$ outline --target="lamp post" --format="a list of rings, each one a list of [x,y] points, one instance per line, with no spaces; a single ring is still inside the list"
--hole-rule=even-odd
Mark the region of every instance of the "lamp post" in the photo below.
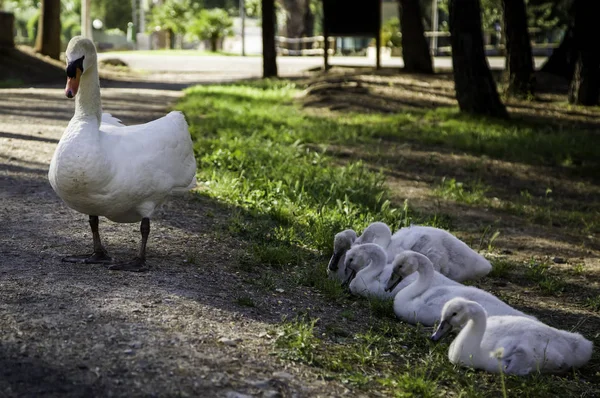
[[[430,42],[430,50],[433,56],[435,56],[437,52],[437,45],[438,39],[437,35],[439,22],[438,5],[438,0],[432,0],[432,16],[431,21],[432,34]]]
[[[91,19],[90,16],[91,0],[82,0],[81,5],[81,35],[87,38],[92,39]]]
[[[240,0],[239,5],[239,12],[241,20],[241,55],[244,56],[246,55],[245,48],[245,15],[246,17],[245,8],[245,0]]]

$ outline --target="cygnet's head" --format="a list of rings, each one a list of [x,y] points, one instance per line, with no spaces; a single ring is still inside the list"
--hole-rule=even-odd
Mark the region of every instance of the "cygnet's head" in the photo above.
[[[358,244],[371,243],[375,243],[385,248],[389,243],[391,238],[391,231],[387,224],[380,222],[373,222],[365,229],[359,238],[356,243]]]
[[[346,278],[343,285],[349,285],[358,272],[370,265],[380,265],[373,263],[373,257],[378,251],[383,252],[383,250],[377,244],[369,243],[355,246],[346,252],[345,260],[344,264],[345,268]],[[386,264],[382,264],[383,267]]]
[[[415,252],[409,251],[404,251],[395,256],[395,257],[391,264],[392,268],[392,272],[385,288],[386,292],[391,292],[404,278],[418,270],[419,264],[419,258]]]
[[[65,94],[68,98],[72,98],[78,93],[80,79],[83,74],[88,70],[97,66],[97,53],[94,43],[90,40],[81,36],[74,36],[69,42],[65,54],[67,65],[66,69],[67,79],[67,84],[65,90]]]
[[[454,328],[461,329],[476,313],[481,312],[485,314],[485,311],[479,303],[460,297],[456,297],[446,302],[442,310],[440,323],[435,332],[431,337],[432,341],[437,341],[449,332]]]
[[[338,270],[340,261],[355,241],[357,236],[355,231],[351,229],[348,229],[343,231],[336,234],[334,238],[334,251],[328,265],[328,270],[334,272]]]

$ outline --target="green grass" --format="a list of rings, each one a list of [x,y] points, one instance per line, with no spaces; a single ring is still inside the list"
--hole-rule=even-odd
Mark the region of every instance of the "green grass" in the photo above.
[[[531,259],[526,265],[525,276],[531,281],[535,283],[544,294],[555,294],[563,291],[565,287],[565,283],[556,275],[551,272],[551,267],[550,263]]]
[[[509,396],[558,397],[582,395],[590,387],[578,381],[578,375],[564,377],[537,375],[526,378],[500,376],[453,366],[447,359],[448,341],[436,345],[428,340],[431,330],[405,325],[394,318],[391,301],[352,299],[337,283],[326,279],[325,270],[334,234],[346,228],[361,230],[372,221],[384,221],[394,229],[413,223],[426,224],[448,228],[453,221],[446,214],[418,214],[406,203],[393,203],[382,172],[359,160],[338,160],[326,150],[331,144],[354,148],[377,143],[381,138],[443,146],[447,149],[525,163],[561,166],[576,158],[580,164],[595,165],[600,157],[599,139],[590,133],[562,134],[551,127],[535,129],[531,126],[463,116],[454,110],[412,111],[391,115],[348,113],[343,118],[306,112],[292,101],[301,90],[289,81],[266,81],[251,83],[193,87],[176,107],[185,112],[194,141],[203,193],[233,208],[226,231],[245,242],[247,249],[239,257],[237,266],[246,283],[266,294],[283,287],[316,290],[326,301],[341,306],[339,319],[317,320],[305,314],[276,326],[274,352],[282,358],[307,364],[326,379],[334,379],[367,393],[377,391],[385,395],[403,397],[501,397],[505,388]],[[439,195],[476,205],[485,205],[488,188],[485,184],[447,179],[440,187]],[[564,287],[547,264],[532,261],[525,266],[525,276],[547,294],[560,292]],[[492,250],[498,230],[487,226],[479,240],[479,245]],[[494,260],[493,277],[507,276],[516,264]],[[345,323],[360,324],[359,331],[348,330]],[[251,302],[242,297],[237,299],[241,306]]]
[[[24,85],[24,81],[20,79],[12,79],[8,78],[10,79],[4,79],[0,80],[0,89],[5,88],[11,88],[20,87]]]

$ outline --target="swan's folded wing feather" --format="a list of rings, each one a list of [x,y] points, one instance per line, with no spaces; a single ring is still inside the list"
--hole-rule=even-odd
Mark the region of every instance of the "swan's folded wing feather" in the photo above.
[[[144,191],[150,192],[163,192],[180,191],[193,187],[195,183],[196,163],[193,150],[193,145],[184,116],[181,112],[172,112],[161,118],[145,124],[121,127],[107,125],[103,125],[102,129],[105,133],[105,140],[103,144],[109,146],[113,163],[121,166],[114,169],[119,171],[115,177],[120,185],[127,184],[139,191],[139,195],[144,195]]]
[[[121,121],[121,120],[114,117],[109,113],[104,113],[102,114],[101,123],[103,124],[113,126],[123,127],[125,126]]]

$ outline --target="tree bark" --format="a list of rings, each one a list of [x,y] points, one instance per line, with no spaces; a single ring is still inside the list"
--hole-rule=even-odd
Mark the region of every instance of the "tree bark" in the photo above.
[[[541,68],[540,72],[547,73],[563,77],[566,79],[570,79],[573,75],[576,61],[576,54],[573,33],[573,28],[569,27],[566,32],[560,45],[553,51],[548,59]]]
[[[507,48],[506,60],[508,76],[508,83],[507,94],[520,97],[526,97],[533,94],[535,82],[532,52],[529,34],[527,27],[527,15],[524,0],[503,0],[503,5],[504,23],[506,35],[506,50]]]
[[[4,12],[0,11],[0,48],[14,48],[14,24],[15,18],[13,13]]]
[[[449,17],[451,37],[453,72],[455,84],[456,96],[461,111],[476,114],[504,118],[508,117],[506,109],[499,98],[496,85],[491,74],[484,52],[480,0],[450,0],[449,7]]]
[[[418,0],[399,0],[399,11],[400,27],[402,35],[402,51],[405,71],[410,72],[433,74],[433,65],[427,41],[424,35],[424,29],[420,6]]]
[[[587,1],[580,0],[576,0],[573,6],[574,18],[573,32],[576,54],[576,64],[569,91],[569,102],[572,104],[584,105],[589,106],[598,104],[600,95],[600,50],[598,47],[596,30],[598,12],[600,7],[597,5],[590,6]]]
[[[60,36],[61,32],[60,13],[60,0],[43,0],[41,4],[37,36],[36,40],[35,51],[59,60],[61,43]]]
[[[277,77],[276,49],[275,44],[275,9],[274,0],[261,0],[262,12],[262,34],[263,56],[263,78],[273,77]]]

